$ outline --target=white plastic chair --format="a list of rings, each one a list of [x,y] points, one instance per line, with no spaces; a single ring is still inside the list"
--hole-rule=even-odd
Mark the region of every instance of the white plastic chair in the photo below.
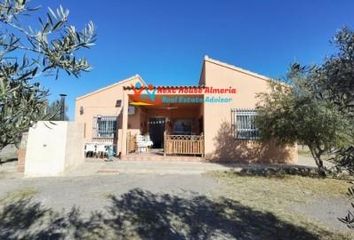
[[[150,136],[148,140],[142,135],[138,134],[136,137],[137,152],[147,152],[148,148],[152,146],[153,144],[154,143],[150,140]]]
[[[97,144],[96,149],[97,158],[98,157],[102,157],[106,156],[107,152],[107,149],[105,145],[103,144]]]
[[[85,150],[84,150],[86,158],[87,157],[90,157],[88,156],[93,157],[96,153],[96,145],[92,143],[86,143],[85,146]]]
[[[153,145],[153,143],[150,138],[150,135],[146,134],[144,137],[147,147],[152,147]]]

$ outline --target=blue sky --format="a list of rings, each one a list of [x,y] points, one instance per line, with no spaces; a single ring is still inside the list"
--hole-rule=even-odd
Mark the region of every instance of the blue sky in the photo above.
[[[97,27],[97,43],[92,49],[83,52],[93,66],[92,71],[84,74],[78,79],[62,74],[59,79],[43,79],[42,84],[51,91],[50,100],[57,98],[59,93],[68,93],[69,118],[73,119],[75,98],[89,92],[116,82],[135,74],[140,74],[146,82],[156,85],[161,84],[171,85],[184,84],[190,85],[198,83],[202,60],[204,55],[271,77],[279,78],[284,76],[291,62],[297,61],[303,64],[319,63],[326,56],[334,51],[329,42],[335,32],[343,26],[354,27],[354,1],[314,0],[289,1],[279,0],[246,0],[242,1],[234,0],[176,0],[172,1],[160,0],[112,0],[104,1],[64,0],[32,0],[32,4],[40,4],[43,8],[62,6],[70,10],[69,21],[80,29],[91,19]]]

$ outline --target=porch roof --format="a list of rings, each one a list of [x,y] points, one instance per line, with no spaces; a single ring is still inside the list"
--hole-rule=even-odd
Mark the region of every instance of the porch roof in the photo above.
[[[153,89],[203,89],[206,87],[203,85],[192,86],[190,85],[169,85],[171,86],[167,85],[154,86],[150,85],[148,86],[143,86],[142,88],[150,90]],[[123,89],[126,90],[131,90],[136,89],[132,86],[124,86]]]
[[[148,98],[150,97],[146,95],[144,95],[144,97],[132,95],[128,95],[129,99],[129,104],[131,105],[145,107],[153,108],[157,107],[162,108],[160,107],[166,106],[170,107],[171,105],[186,109],[192,109],[197,108],[203,104],[203,98],[204,100],[203,94],[191,94],[187,95],[181,94],[156,94],[156,96],[152,99]]]

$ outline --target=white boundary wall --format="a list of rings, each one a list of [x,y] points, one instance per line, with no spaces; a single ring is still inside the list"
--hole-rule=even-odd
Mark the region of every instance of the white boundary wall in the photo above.
[[[48,122],[50,121],[40,121],[30,128],[28,136],[28,140],[26,148],[25,167],[24,175],[27,177],[62,176],[65,171],[73,168],[84,162],[84,129],[82,124],[76,122],[58,121]]]

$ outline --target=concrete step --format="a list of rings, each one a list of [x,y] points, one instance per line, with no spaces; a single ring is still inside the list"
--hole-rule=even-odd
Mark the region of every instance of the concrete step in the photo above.
[[[180,161],[195,162],[199,162],[203,161],[203,158],[201,157],[187,156],[163,156],[145,155],[135,155],[131,156],[127,155],[128,156],[123,156],[121,160],[126,161]]]

